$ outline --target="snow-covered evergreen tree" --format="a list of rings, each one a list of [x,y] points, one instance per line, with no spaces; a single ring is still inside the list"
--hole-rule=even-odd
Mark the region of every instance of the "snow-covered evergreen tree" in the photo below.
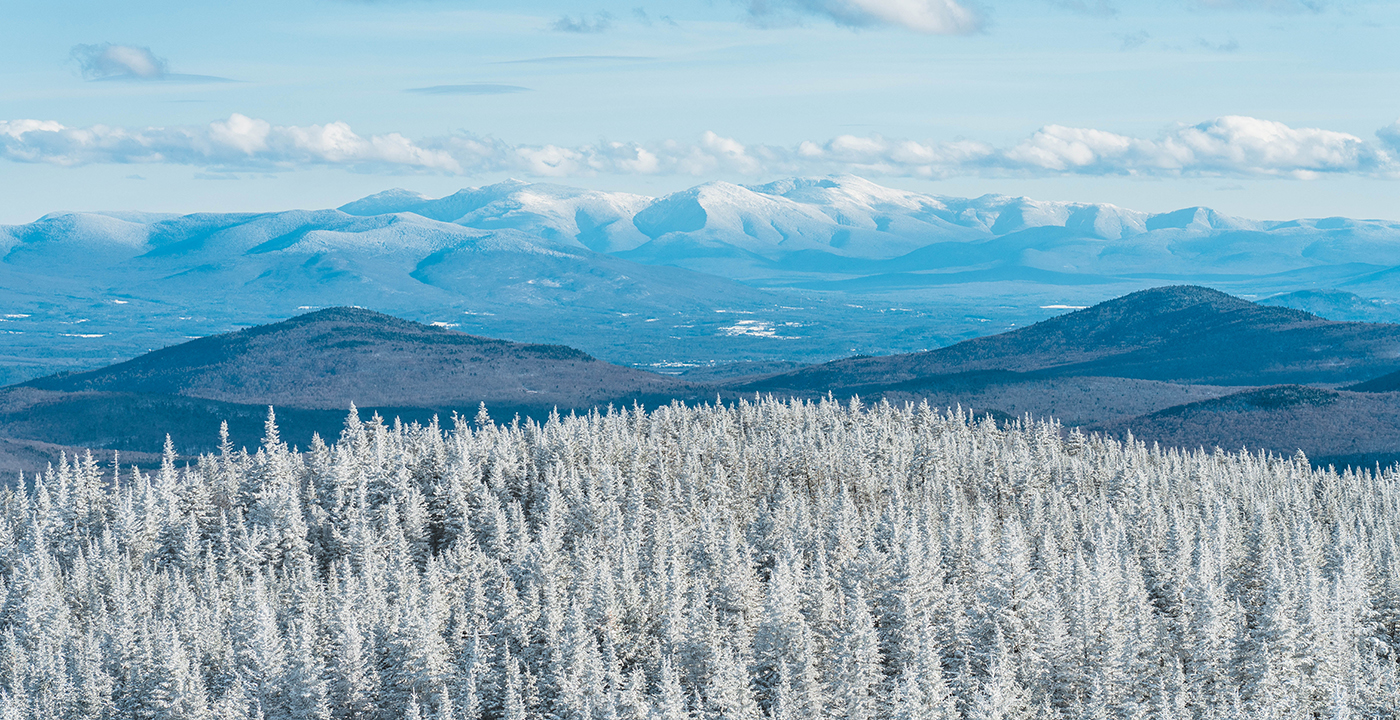
[[[339,439],[298,452],[283,443],[270,413],[263,445],[244,451],[225,442],[213,456],[179,459],[170,448],[150,474],[130,467],[106,474],[90,454],[0,491],[0,718],[86,718],[578,720],[1085,718],[1389,717],[1400,702],[1400,477],[1396,469],[1319,471],[1303,458],[1161,450],[1027,421],[1008,425],[926,407],[759,400],[725,406],[636,408],[497,424],[484,410],[448,429],[349,416]]]

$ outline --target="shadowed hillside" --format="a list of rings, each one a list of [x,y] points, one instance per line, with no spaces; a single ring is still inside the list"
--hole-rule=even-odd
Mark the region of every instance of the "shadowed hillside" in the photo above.
[[[1294,309],[1260,306],[1207,288],[1180,286],[1140,292],[1001,335],[974,339],[931,352],[874,358],[852,358],[757,379],[750,377],[704,384],[603,363],[573,348],[483,338],[356,308],[332,308],[264,326],[194,340],[98,370],[44,378],[0,390],[0,438],[48,444],[12,462],[25,464],[56,447],[87,447],[128,452],[156,452],[169,432],[182,453],[214,449],[224,419],[235,446],[257,444],[268,405],[276,406],[284,439],[305,448],[313,433],[336,437],[351,402],[368,414],[428,425],[435,416],[472,415],[483,401],[498,419],[637,402],[652,407],[673,401],[732,401],[757,391],[784,397],[849,396],[969,408],[1004,419],[1030,415],[1122,435],[1128,431],[1170,445],[1262,449],[1367,463],[1400,451],[1400,393],[1388,393],[1400,355],[1400,325],[1332,322]],[[1334,391],[1332,387],[1364,378],[1378,378],[1348,389],[1375,389],[1372,393]],[[1285,382],[1326,387],[1258,390]]]
[[[1118,437],[1130,432],[1139,439],[1181,448],[1218,447],[1230,452],[1244,448],[1289,455],[1302,448],[1314,463],[1358,466],[1387,465],[1400,461],[1400,393],[1363,393],[1290,385],[1248,390],[1218,398],[1177,406],[1101,428]]]
[[[1385,375],[1350,386],[1344,389],[1360,392],[1391,392],[1400,391],[1400,371]]]
[[[376,411],[386,419],[429,424],[438,415],[445,424],[453,413],[473,415],[483,401],[497,418],[518,413],[542,417],[557,407],[563,412],[646,398],[688,395],[695,387],[676,379],[601,362],[580,351],[561,345],[524,344],[474,336],[358,308],[332,308],[299,316],[283,322],[190,341],[94,371],[51,376],[0,390],[0,437],[16,441],[0,445],[0,469],[40,469],[63,448],[81,447],[128,452],[158,452],[169,433],[181,453],[208,452],[218,445],[220,424],[226,421],[233,445],[257,446],[269,406],[275,406],[284,439],[305,448],[314,433],[337,437],[352,402],[368,417]]]
[[[303,315],[283,322],[195,340],[91,372],[53,376],[24,383],[22,387],[64,392],[97,391],[175,395],[236,403],[344,410],[353,402],[361,406],[434,406],[469,403],[579,407],[632,394],[661,392],[681,384],[672,378],[604,363],[567,346],[518,343],[474,336],[358,308],[332,308]]]

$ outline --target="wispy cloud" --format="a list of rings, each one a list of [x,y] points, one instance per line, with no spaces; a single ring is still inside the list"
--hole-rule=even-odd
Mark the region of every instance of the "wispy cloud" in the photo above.
[[[409,89],[405,92],[430,95],[490,95],[529,92],[530,88],[514,85],[491,83],[475,83],[471,84],[441,85]]]
[[[71,58],[77,62],[82,76],[86,79],[93,80],[123,77],[151,80],[161,79],[167,75],[168,65],[166,59],[155,56],[149,48],[104,43],[95,45],[81,44],[74,46],[70,52]]]
[[[496,64],[559,64],[582,63],[620,62],[632,62],[651,61],[657,58],[648,56],[607,55],[573,55],[569,56],[549,56],[497,62]]]
[[[1134,50],[1141,47],[1147,43],[1151,36],[1146,30],[1141,30],[1134,32],[1115,35],[1121,42],[1120,50],[1127,51]]]
[[[1228,53],[1236,52],[1240,49],[1240,45],[1236,39],[1232,38],[1225,42],[1221,43],[1215,43],[1199,37],[1196,42],[1197,46],[1207,50],[1215,52]]]
[[[74,166],[95,163],[172,163],[223,171],[330,165],[379,170],[467,174],[505,172],[541,177],[611,175],[761,175],[853,172],[869,175],[928,177],[979,176],[999,177],[1100,176],[1180,177],[1283,177],[1308,179],[1330,174],[1400,177],[1400,122],[1377,131],[1378,141],[1368,141],[1347,133],[1315,128],[1296,128],[1272,121],[1234,115],[1168,129],[1155,138],[1134,137],[1096,129],[1050,125],[1013,144],[998,146],[980,141],[920,142],[869,135],[846,135],[788,146],[752,145],[708,131],[694,142],[602,142],[575,146],[510,144],[499,139],[462,134],[413,140],[398,134],[359,136],[344,122],[305,126],[278,126],[239,114],[204,126],[132,129],[103,126],[72,128],[47,120],[0,121],[0,159]]]
[[[556,31],[574,33],[601,33],[613,28],[613,16],[605,11],[601,11],[591,16],[585,15],[574,16],[564,15],[551,24],[551,28]]]
[[[171,73],[166,59],[156,56],[148,47],[103,43],[99,44],[78,44],[71,49],[70,56],[77,64],[83,78],[93,81],[134,81],[149,82],[156,81],[201,83],[214,82],[232,82],[228,79],[214,76]]]
[[[897,27],[922,33],[946,35],[963,35],[976,33],[982,29],[984,20],[979,12],[954,0],[748,0],[749,16],[763,23],[789,15],[806,15],[822,17],[841,25],[852,27]]]
[[[1329,0],[1193,0],[1192,4],[1202,9],[1229,10],[1262,10],[1275,13],[1322,12],[1328,9],[1332,4]]]
[[[659,23],[673,27],[679,27],[678,23],[668,15],[663,15],[653,18],[643,7],[637,7],[632,10],[633,17],[640,23],[646,26],[651,27]]]

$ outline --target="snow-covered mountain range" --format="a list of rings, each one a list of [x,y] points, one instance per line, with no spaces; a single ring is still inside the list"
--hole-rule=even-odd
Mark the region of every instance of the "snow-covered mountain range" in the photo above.
[[[764,281],[814,270],[814,260],[830,256],[820,267],[822,274],[863,275],[865,270],[923,272],[994,264],[1022,266],[1056,273],[1130,275],[1153,273],[1199,276],[1226,273],[1256,275],[1360,263],[1381,269],[1400,264],[1400,222],[1339,218],[1281,221],[1256,221],[1227,216],[1202,206],[1153,215],[1106,204],[1048,202],[993,194],[973,199],[929,195],[888,188],[850,175],[811,179],[796,178],[750,187],[715,181],[656,199],[548,185],[508,182],[433,199],[396,189],[341,206],[341,212],[359,216],[410,213],[456,225],[484,230],[514,229],[544,240],[616,255],[642,263],[680,266],[733,278]],[[839,262],[843,259],[883,261],[881,265]]]
[[[744,186],[713,182],[658,198],[510,181],[434,199],[395,189],[330,209],[243,214],[54,213],[26,225],[0,227],[0,355],[9,356],[0,380],[15,380],[61,369],[98,366],[187,338],[280,319],[317,306],[357,305],[496,337],[568,344],[614,362],[684,368],[720,359],[772,363],[925,349],[1008,328],[1152,285],[1190,281],[1253,297],[1336,288],[1373,316],[1400,298],[1400,222],[1336,218],[1265,222],[1229,217],[1203,207],[1153,215],[1109,205],[1041,201],[993,195],[968,200],[890,189],[851,175]]]

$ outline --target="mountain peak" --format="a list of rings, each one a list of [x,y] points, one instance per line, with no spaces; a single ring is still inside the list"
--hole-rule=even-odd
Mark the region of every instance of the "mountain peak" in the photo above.
[[[973,372],[1006,371],[1044,376],[1110,376],[1176,382],[1230,385],[1299,382],[1351,382],[1394,369],[1400,348],[1400,325],[1331,322],[1298,310],[1260,305],[1208,288],[1185,285],[1144,290],[1002,334],[972,339],[933,351],[880,358],[845,359],[756,382],[753,389],[854,387]]]
[[[392,328],[432,334],[454,332],[441,325],[428,325],[405,319],[357,306],[334,306],[315,309],[280,322],[256,326],[232,333],[233,336],[242,333],[273,333],[282,332],[289,328],[311,325],[344,326],[367,326],[382,329]]]
[[[1210,288],[1191,285],[1174,285],[1141,290],[1005,334],[1030,338],[1059,337],[1064,345],[1083,351],[1108,351],[1116,348],[1143,347],[1169,341],[1178,342],[1185,337],[1204,337],[1225,329],[1276,327],[1299,324],[1325,324],[1329,322],[1305,312],[1284,307],[1262,306]]]
[[[1258,223],[1240,218],[1225,215],[1207,207],[1195,206],[1149,216],[1146,221],[1146,230],[1174,229],[1204,231],[1242,229],[1255,229]]]
[[[1110,310],[1119,311],[1130,308],[1154,314],[1160,314],[1195,306],[1207,306],[1214,310],[1221,311],[1237,310],[1257,306],[1248,301],[1211,288],[1194,285],[1171,285],[1146,289],[1108,300],[1077,312],[1082,313],[1102,312]]]
[[[401,188],[394,188],[361,198],[341,206],[337,209],[349,215],[368,216],[400,212],[431,200],[423,194]]]

